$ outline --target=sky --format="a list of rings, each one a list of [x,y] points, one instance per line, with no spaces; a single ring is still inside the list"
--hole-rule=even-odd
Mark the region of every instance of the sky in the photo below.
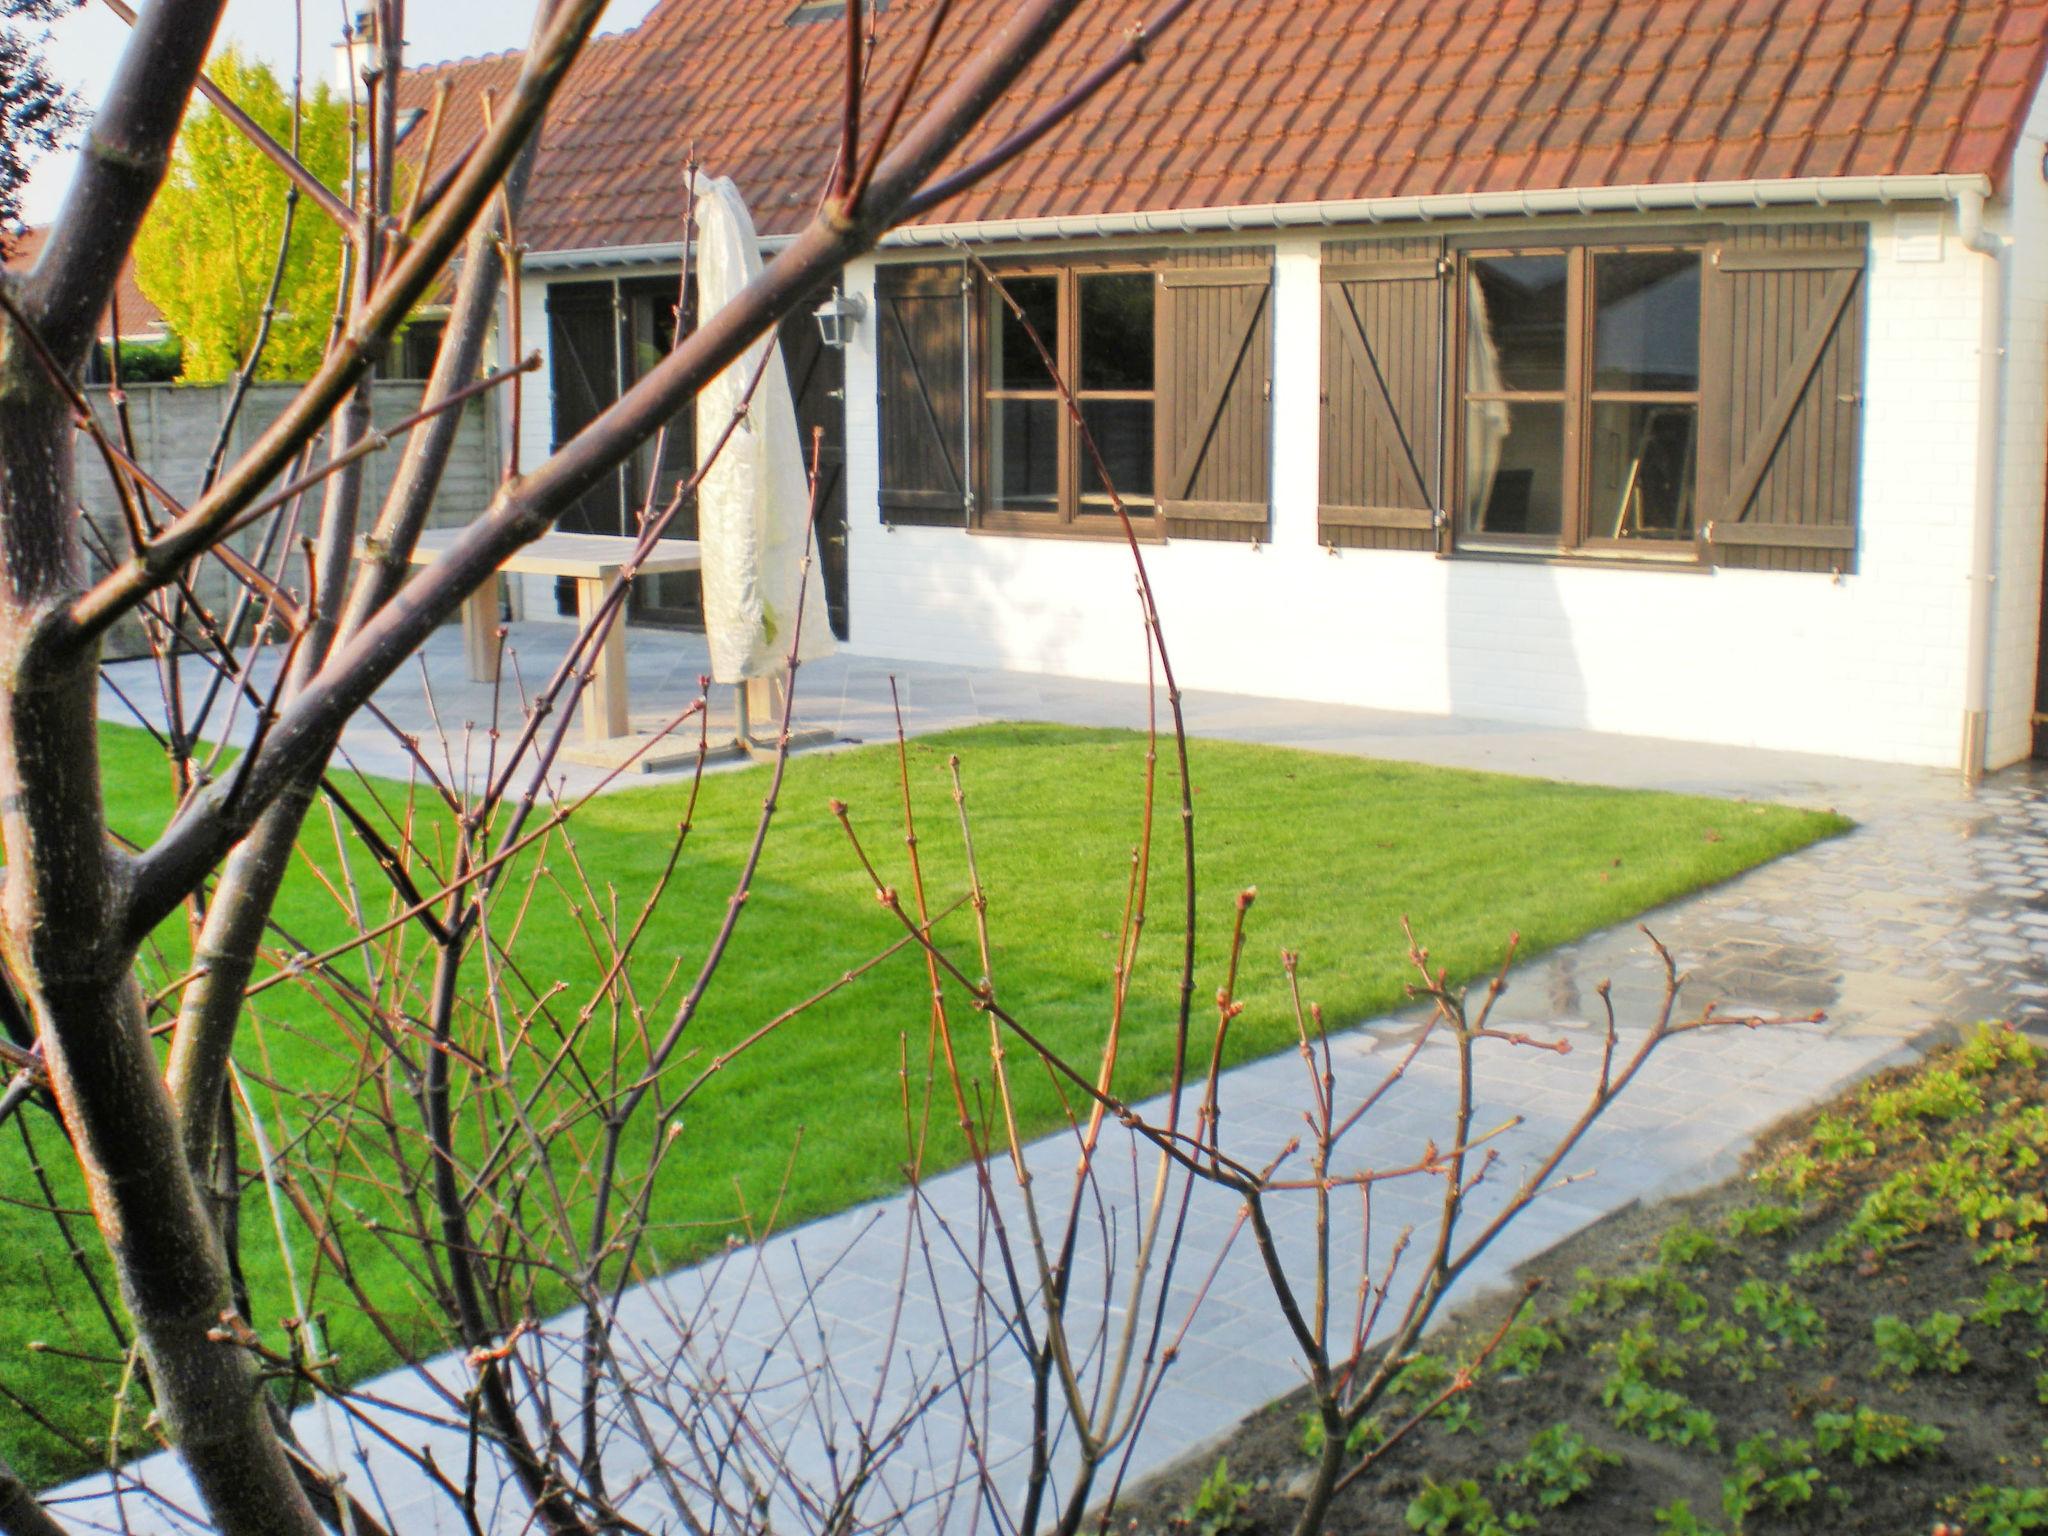
[[[408,60],[424,63],[524,46],[530,31],[535,0],[409,0],[406,25]],[[95,104],[110,82],[128,27],[97,0],[87,0],[86,6],[53,26],[47,56],[54,71],[90,104]],[[215,46],[231,43],[270,62],[287,79],[294,55],[295,7],[291,0],[229,0]],[[305,40],[304,63],[307,82],[335,79],[333,45],[339,38],[345,14],[356,0],[303,0]],[[24,198],[27,223],[47,222],[56,212],[75,165],[75,155],[51,156],[39,164]],[[652,8],[656,0],[609,0],[600,29],[617,30],[636,25]]]

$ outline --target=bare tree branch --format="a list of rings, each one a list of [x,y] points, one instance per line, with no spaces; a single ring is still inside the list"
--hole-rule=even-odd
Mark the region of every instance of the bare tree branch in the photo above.
[[[289,150],[282,146],[202,72],[194,82],[196,88],[213,106],[286,175],[297,189],[306,195],[331,219],[345,231],[353,228],[355,217],[344,200],[321,181]],[[102,0],[112,12],[133,28],[139,23],[136,13],[121,0]]]
[[[474,219],[497,194],[498,184],[534,130],[602,11],[604,0],[561,0],[544,37],[529,53],[504,111],[420,233],[352,316],[347,334],[322,367],[234,467],[143,550],[81,597],[62,620],[52,623],[44,644],[54,653],[72,653],[89,644],[150,593],[168,584],[179,570],[217,541],[358,382],[451,256]]]
[[[177,905],[301,766],[321,755],[323,742],[403,663],[405,658],[516,550],[541,535],[564,509],[609,473],[771,325],[853,257],[872,247],[924,180],[1054,36],[1080,0],[1023,0],[904,135],[895,151],[877,168],[860,209],[829,212],[797,236],[737,298],[713,315],[565,447],[501,494],[490,509],[467,527],[446,552],[341,648],[280,721],[235,803],[213,790],[194,803],[137,863],[129,932],[140,936]],[[161,581],[152,569],[140,569],[102,582],[102,594],[80,605],[78,623],[89,631]],[[203,503],[189,515],[190,535],[179,548],[206,541],[214,519]],[[476,178],[474,163],[464,174],[465,186]]]
[[[156,0],[136,26],[108,94],[91,127],[67,196],[22,296],[24,312],[67,368],[76,369],[90,347],[143,217],[168,168],[171,146],[181,125],[186,102],[209,48],[226,0]]]

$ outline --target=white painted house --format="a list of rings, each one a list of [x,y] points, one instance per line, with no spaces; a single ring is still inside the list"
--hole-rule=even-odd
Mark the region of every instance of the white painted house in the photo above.
[[[820,347],[807,320],[784,329],[803,410],[843,444],[843,518],[828,525],[835,615],[855,653],[1141,680],[1147,651],[1116,519],[1031,347],[971,251],[1054,347],[1139,530],[1181,683],[1200,688],[1938,765],[2000,767],[2032,751],[2042,630],[2044,464],[2048,458],[2048,109],[2040,100],[2048,0],[1501,0],[1198,0],[1139,69],[996,176],[889,239],[841,281],[860,312],[843,353]],[[682,254],[679,190],[687,147],[742,187],[771,246],[808,218],[836,150],[837,8],[787,0],[670,1],[582,64],[546,141],[527,220],[522,344],[547,341],[551,408],[525,411],[528,461],[617,393],[666,342]],[[1149,9],[1102,0],[966,155],[1024,124]],[[934,0],[892,0],[881,13],[872,92],[885,99]],[[413,89],[451,79],[453,108],[514,64],[502,57],[422,72]],[[590,527],[624,527],[641,464],[581,512]],[[688,592],[639,597],[646,618],[688,621]],[[1003,0],[961,0],[962,38]],[[941,84],[959,55],[940,53],[920,91]]]

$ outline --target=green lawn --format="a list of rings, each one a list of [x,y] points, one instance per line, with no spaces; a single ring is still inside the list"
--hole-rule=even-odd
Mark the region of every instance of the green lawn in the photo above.
[[[1403,1004],[1402,915],[1455,976],[1494,966],[1511,929],[1533,954],[1844,828],[1836,816],[1699,798],[1617,791],[1206,741],[1192,744],[1200,889],[1197,1031],[1207,1034],[1236,892],[1257,885],[1231,1057],[1270,1053],[1293,1037],[1277,955],[1298,950],[1304,989],[1336,1023],[1373,1016]],[[1024,725],[967,730],[911,743],[910,772],[934,910],[964,893],[964,862],[945,766],[960,754],[993,927],[995,984],[1007,1005],[1052,1045],[1090,1063],[1099,1040],[1131,854],[1140,827],[1145,741],[1132,733]],[[927,998],[921,959],[906,950],[735,1060],[690,1108],[651,1203],[661,1261],[677,1263],[727,1240],[741,1199],[757,1213],[781,1197],[784,1224],[883,1193],[902,1182],[901,1060],[924,1062]],[[887,877],[909,898],[895,748],[891,744],[792,761],[752,899],[671,1081],[692,1077],[724,1047],[897,940],[827,806],[841,798]],[[557,840],[535,854],[548,868],[521,914],[517,951],[532,991],[562,985],[534,1015],[536,1029],[575,1019],[604,971],[579,870],[627,922],[661,874],[689,787],[679,778],[607,796],[578,815],[573,854]],[[640,1027],[658,1035],[718,925],[754,827],[767,776],[755,769],[707,777],[684,854],[629,973],[646,1025],[600,1010],[581,1057],[594,1072],[632,1074]],[[114,1368],[25,1351],[32,1338],[104,1354],[107,1344],[49,1218],[12,1203],[0,1211],[0,1381],[83,1441],[106,1436],[102,1389]],[[1133,1099],[1160,1085],[1170,1061],[1181,889],[1171,762],[1164,756],[1150,919],[1116,1086]],[[263,993],[239,1053],[251,1077],[317,1089],[347,1082],[350,1051],[324,993],[287,985]],[[160,751],[141,732],[107,728],[103,745],[113,827],[130,838],[152,836],[169,809]],[[303,866],[281,901],[277,918],[295,942],[316,950],[346,935],[333,837],[317,809]],[[244,1228],[258,1324],[270,1329],[289,1309],[259,1187],[244,1206]],[[332,1339],[353,1374],[389,1363],[381,1343],[338,1288],[322,1288]],[[77,1455],[3,1408],[7,1453],[32,1481],[76,1469]],[[1054,1125],[1058,1107],[1045,1072],[1014,1071],[1021,1109],[1034,1130]],[[393,1263],[359,1230],[344,1230],[353,1260],[373,1284],[397,1278]],[[22,1202],[36,1195],[17,1134],[7,1134],[6,1189]],[[371,859],[355,846],[350,869],[373,914],[389,907]],[[152,990],[182,971],[183,921],[167,925]],[[977,972],[972,924],[963,911],[940,929],[966,971]],[[29,1116],[47,1167],[56,1175],[65,1157],[42,1115]],[[413,975],[418,946],[377,953],[382,975]],[[491,1054],[491,1020],[477,1008],[464,1021],[479,1054]],[[368,1176],[345,1188],[360,1209],[374,1209],[380,1193]],[[404,786],[375,784],[377,801],[395,813],[407,803]],[[934,1130],[933,1162],[956,1159],[958,1144]],[[571,1157],[560,1168],[572,1201],[583,1192]],[[57,1177],[60,1200],[76,1202],[76,1180]],[[341,966],[368,984],[367,956]],[[493,919],[503,933],[516,915],[502,902]]]

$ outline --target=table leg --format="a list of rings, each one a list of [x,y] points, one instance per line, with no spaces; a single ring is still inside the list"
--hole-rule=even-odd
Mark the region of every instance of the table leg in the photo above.
[[[494,573],[464,601],[462,612],[465,658],[469,677],[478,682],[495,683],[499,676],[501,640],[499,633],[501,607],[499,575]]]
[[[624,614],[617,616],[594,661],[592,679],[582,704],[585,741],[596,745],[631,734],[628,706]],[[579,624],[587,628],[603,599],[608,583],[597,578],[579,578],[577,582]]]
[[[782,691],[779,676],[749,678],[740,685],[744,724],[741,735],[773,741],[779,734],[782,712]]]

